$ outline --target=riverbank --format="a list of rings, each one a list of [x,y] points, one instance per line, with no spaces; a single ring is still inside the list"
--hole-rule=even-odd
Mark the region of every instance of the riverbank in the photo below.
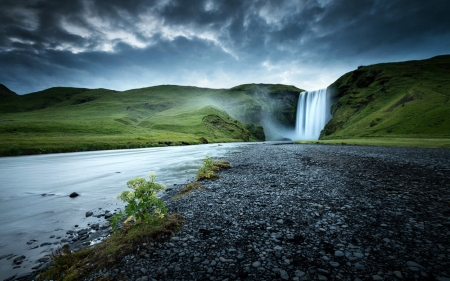
[[[306,141],[296,141],[297,144],[321,144],[344,145],[380,146],[401,147],[426,148],[435,148],[450,149],[450,138],[404,138],[374,137],[370,138],[363,138],[341,139],[322,140]]]
[[[175,201],[166,201],[170,212],[178,212],[184,217],[185,223],[177,234],[168,241],[152,244],[150,250],[141,248],[136,254],[127,256],[114,269],[97,271],[90,280],[100,277],[115,280],[346,280],[450,280],[450,230],[450,150],[377,147],[304,145],[266,145],[250,146],[242,153],[226,157],[233,169],[220,172],[220,180],[201,183],[205,191],[196,191]],[[177,185],[169,194],[173,198],[183,185]]]

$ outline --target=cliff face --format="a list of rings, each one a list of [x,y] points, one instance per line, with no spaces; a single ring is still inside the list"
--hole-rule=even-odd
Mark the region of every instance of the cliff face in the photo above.
[[[294,130],[296,121],[296,113],[299,93],[305,90],[292,86],[276,84],[245,84],[230,89],[235,97],[241,95],[246,102],[231,102],[229,104],[222,107],[234,117],[244,123],[251,123],[263,126],[266,137],[266,140],[275,140],[280,138],[272,128],[274,126],[280,126],[288,130]]]
[[[426,137],[430,136],[437,137],[450,137],[450,120],[446,117],[450,112],[450,55],[431,58],[426,60],[379,64],[367,66],[361,66],[356,70],[342,76],[327,89],[332,93],[333,105],[331,109],[332,117],[321,133],[321,139],[345,138],[354,137]]]

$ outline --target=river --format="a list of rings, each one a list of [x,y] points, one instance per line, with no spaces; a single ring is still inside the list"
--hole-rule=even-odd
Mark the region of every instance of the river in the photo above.
[[[57,238],[63,236],[67,230],[86,227],[88,223],[99,219],[95,217],[85,218],[86,211],[108,210],[110,211],[123,206],[116,196],[126,189],[126,182],[135,177],[147,177],[151,173],[155,173],[157,182],[164,184],[168,187],[193,180],[205,157],[224,157],[230,153],[237,153],[252,143],[229,143],[188,146],[83,152],[0,158],[0,281],[15,274],[29,272],[38,259],[49,254],[59,246]],[[27,256],[19,268],[13,268],[14,257],[1,257],[10,254]],[[73,198],[68,197],[71,192],[77,192],[80,196]],[[36,247],[47,241],[51,245]]]

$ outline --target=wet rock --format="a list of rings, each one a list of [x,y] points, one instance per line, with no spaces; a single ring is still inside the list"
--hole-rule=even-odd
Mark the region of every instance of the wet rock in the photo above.
[[[27,256],[22,255],[20,256],[15,258],[13,261],[14,264],[18,265],[22,264],[26,257]]]
[[[87,211],[89,212],[86,212],[85,216],[88,217],[92,216],[94,213],[91,211]]]
[[[72,192],[69,196],[70,198],[74,198],[78,196],[79,196],[79,194],[75,192]]]
[[[16,276],[14,280],[28,280],[31,276],[32,278],[33,272],[25,272],[27,273],[23,273]]]

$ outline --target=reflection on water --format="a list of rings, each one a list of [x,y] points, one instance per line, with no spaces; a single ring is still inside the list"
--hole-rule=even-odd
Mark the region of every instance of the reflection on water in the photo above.
[[[100,208],[112,211],[122,205],[115,197],[126,188],[126,182],[134,177],[147,177],[151,173],[155,173],[157,182],[170,186],[174,184],[181,184],[193,179],[205,156],[221,157],[241,151],[248,143],[231,143],[172,147],[103,151],[0,158],[0,257],[8,254],[25,255],[28,259],[17,269],[12,269],[13,258],[9,260],[5,258],[0,260],[0,281],[16,273],[29,272],[36,259],[50,253],[57,245],[40,247],[30,250],[34,244],[39,245],[45,242],[57,242],[56,238],[65,234],[66,230],[73,229],[77,223],[80,228],[97,219],[92,217],[85,219],[85,212]],[[73,191],[81,195],[74,198],[68,198]],[[34,239],[38,241],[30,246],[27,242]]]

